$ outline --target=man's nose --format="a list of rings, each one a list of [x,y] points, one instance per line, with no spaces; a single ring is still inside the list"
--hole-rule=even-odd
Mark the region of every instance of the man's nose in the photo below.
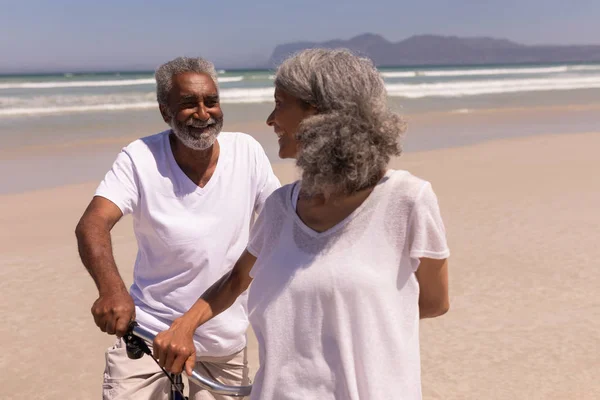
[[[208,120],[210,117],[210,113],[209,115],[208,110],[205,106],[203,102],[200,102],[198,105],[196,114],[198,119],[204,121]]]

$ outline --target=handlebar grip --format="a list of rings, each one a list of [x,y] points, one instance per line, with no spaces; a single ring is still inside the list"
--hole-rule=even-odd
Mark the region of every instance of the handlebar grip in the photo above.
[[[204,389],[217,394],[238,397],[244,397],[250,395],[252,387],[251,385],[241,386],[237,386],[225,385],[199,374],[196,370],[193,370],[192,375],[188,377],[189,380]],[[132,322],[129,331],[132,335],[136,336],[150,343],[154,342],[155,335],[137,324],[136,322]]]

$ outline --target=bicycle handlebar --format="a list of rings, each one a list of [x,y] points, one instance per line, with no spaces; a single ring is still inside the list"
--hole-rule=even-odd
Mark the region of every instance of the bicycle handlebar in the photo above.
[[[252,387],[251,385],[245,386],[232,386],[219,383],[199,374],[197,371],[193,370],[192,375],[187,377],[189,380],[204,389],[217,394],[238,397],[242,397],[250,395]],[[154,342],[155,335],[147,330],[134,323],[131,328],[131,333],[136,336],[150,343]]]

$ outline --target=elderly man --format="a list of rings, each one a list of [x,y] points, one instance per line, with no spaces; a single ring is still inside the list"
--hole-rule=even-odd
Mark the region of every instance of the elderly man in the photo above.
[[[119,338],[114,346],[107,350],[103,389],[103,399],[165,399],[170,382],[152,359],[147,357],[137,360],[128,359],[122,337],[133,318],[145,328],[156,333],[167,329],[195,303],[196,298],[232,267],[245,248],[254,214],[260,211],[267,197],[280,185],[261,146],[247,134],[222,132],[223,114],[220,106],[217,76],[214,66],[204,59],[180,57],[161,66],[156,71],[158,105],[162,116],[171,129],[134,141],[123,149],[100,185],[76,228],[79,251],[83,263],[96,283],[100,295],[91,308],[95,322],[101,330]],[[225,384],[239,385],[248,380],[245,356],[247,320],[246,298],[242,297],[225,313],[194,332],[194,345],[197,356],[196,367]],[[134,268],[134,282],[129,293],[118,271],[112,252],[110,230],[125,214],[132,214],[138,250]],[[190,385],[190,399],[224,399],[228,397],[214,395]]]

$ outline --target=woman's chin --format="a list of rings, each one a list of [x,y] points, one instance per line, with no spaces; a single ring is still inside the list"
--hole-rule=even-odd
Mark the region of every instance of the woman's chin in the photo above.
[[[294,142],[290,143],[290,141],[285,139],[286,138],[281,137],[278,141],[279,146],[279,150],[278,154],[280,159],[295,159],[296,157],[296,147]]]
[[[289,149],[284,148],[280,147],[279,152],[278,154],[280,159],[294,159],[295,157],[295,155],[293,151],[289,151]]]
[[[284,159],[289,158],[285,151],[282,151],[282,149],[280,149],[278,155],[280,159]]]

